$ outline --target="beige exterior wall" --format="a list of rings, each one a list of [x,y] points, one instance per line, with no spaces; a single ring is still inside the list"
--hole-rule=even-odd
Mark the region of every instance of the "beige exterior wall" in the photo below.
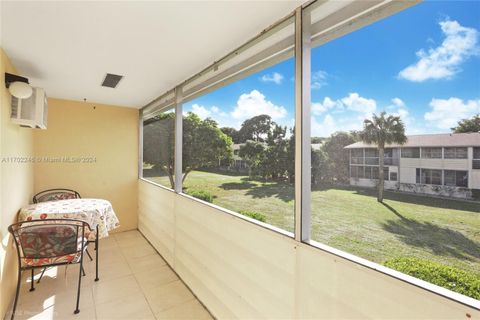
[[[0,196],[0,238],[2,242],[0,249],[0,319],[3,319],[8,307],[12,300],[14,295],[17,277],[17,258],[15,249],[7,230],[8,225],[15,222],[18,210],[30,200],[33,195],[34,174],[32,163],[10,163],[3,161],[9,157],[32,157],[34,153],[33,140],[33,129],[22,128],[17,125],[10,122],[11,97],[6,88],[5,88],[4,77],[5,72],[16,74],[16,70],[3,50],[0,48],[1,61],[0,66],[0,142],[1,160],[0,181],[1,185]]]
[[[34,138],[35,156],[44,159],[56,159],[64,157],[79,157],[83,156],[96,158],[94,162],[90,163],[72,162],[48,162],[43,160],[35,165],[35,181],[34,188],[35,192],[53,188],[69,188],[77,191],[85,198],[102,198],[110,201],[120,221],[121,226],[117,231],[137,229],[138,127],[138,119],[139,113],[137,109],[56,99],[49,99],[48,130],[35,130]]]
[[[480,189],[480,170],[472,170],[469,177],[470,181],[469,182],[470,188],[476,189]]]
[[[394,278],[305,244],[296,242],[287,236],[271,231],[231,214],[183,195],[179,195],[141,179],[139,183],[139,228],[217,319],[260,319],[264,318],[283,319],[465,319],[467,313],[474,319],[480,318],[480,312],[471,308]]]
[[[456,170],[469,170],[469,159],[419,159],[401,158],[400,163],[401,169],[406,168],[422,168],[435,169]]]
[[[468,152],[469,170],[469,188],[474,189],[480,189],[480,169],[473,169],[473,148],[469,148]]]
[[[350,178],[350,185],[352,185],[362,187],[376,187],[377,185],[377,180],[368,179],[360,178],[358,179]],[[385,189],[397,189],[397,182],[395,181],[390,181],[384,180],[384,185]]]

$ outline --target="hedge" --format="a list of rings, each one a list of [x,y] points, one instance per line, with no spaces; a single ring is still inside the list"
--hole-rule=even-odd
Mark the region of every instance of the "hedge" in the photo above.
[[[211,203],[213,202],[213,195],[207,191],[199,190],[191,190],[187,191],[187,194],[198,199]]]
[[[266,216],[263,214],[258,212],[245,210],[238,212],[241,214],[257,220],[262,222],[266,222]]]
[[[411,257],[402,257],[389,260],[383,264],[388,267],[412,276],[431,283],[448,289],[476,299],[480,299],[480,275],[451,266],[449,266],[434,262]]]

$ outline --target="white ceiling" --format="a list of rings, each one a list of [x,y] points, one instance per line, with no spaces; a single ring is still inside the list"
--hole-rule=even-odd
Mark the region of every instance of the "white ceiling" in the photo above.
[[[32,85],[45,88],[49,97],[88,101],[140,108],[175,85],[186,79],[237,47],[292,11],[304,1],[293,1],[173,1],[141,2],[137,1],[123,2],[79,2],[41,1],[27,2],[19,1],[1,1],[1,45],[21,75],[29,78]],[[101,87],[101,83],[106,73],[125,75],[116,89]]]

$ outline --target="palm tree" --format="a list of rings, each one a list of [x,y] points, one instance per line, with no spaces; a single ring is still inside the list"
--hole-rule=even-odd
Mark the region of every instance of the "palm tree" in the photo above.
[[[377,201],[379,202],[383,202],[384,181],[384,150],[386,144],[404,144],[407,140],[405,133],[405,127],[399,116],[387,115],[386,112],[382,112],[379,116],[373,114],[372,119],[365,119],[363,131],[359,132],[359,135],[363,142],[370,144],[376,144],[379,152],[379,179]]]

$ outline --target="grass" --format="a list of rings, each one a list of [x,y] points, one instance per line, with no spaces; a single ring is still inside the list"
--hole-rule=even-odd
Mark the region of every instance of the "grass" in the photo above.
[[[377,203],[374,189],[332,187],[312,190],[312,239],[381,264],[388,260],[400,257],[420,258],[455,267],[480,275],[480,204],[455,200],[448,200],[396,193],[386,191],[384,204]],[[292,232],[294,227],[294,190],[292,185],[284,182],[269,182],[249,181],[248,177],[196,171],[189,174],[185,182],[185,189],[190,190],[204,190],[214,195],[213,203],[238,212],[246,210],[262,213],[266,218],[266,222]],[[160,177],[148,179],[168,186],[168,179]]]

